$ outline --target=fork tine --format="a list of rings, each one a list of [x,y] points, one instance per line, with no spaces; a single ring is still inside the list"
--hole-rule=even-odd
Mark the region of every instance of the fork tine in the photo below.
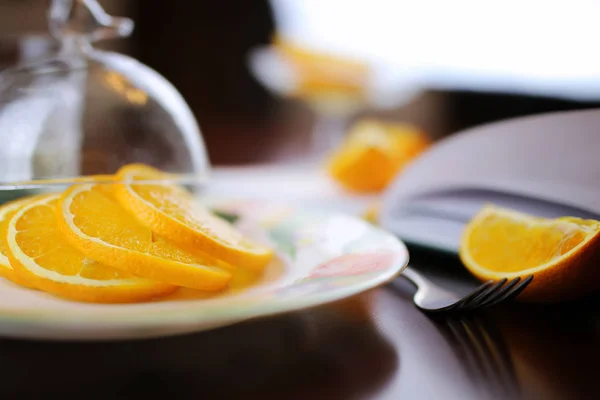
[[[479,307],[486,307],[493,304],[496,300],[500,298],[504,295],[516,285],[522,278],[518,277],[511,280],[499,290],[495,292],[490,294],[487,298],[480,302]]]
[[[529,284],[534,279],[533,275],[530,275],[518,285],[512,289],[512,290],[505,294],[505,298],[502,300],[505,301],[517,297]]]
[[[458,301],[453,305],[447,308],[447,310],[452,310],[463,309],[465,305],[469,303],[473,299],[477,297],[482,293],[487,291],[494,282],[491,280],[484,283],[479,286],[473,291]]]
[[[496,300],[491,303],[486,305],[487,307],[492,306],[501,302],[509,300],[517,297],[529,284],[535,278],[532,274],[515,286],[501,297],[497,298]]]
[[[503,278],[489,287],[478,295],[467,300],[462,306],[466,309],[471,309],[476,308],[491,295],[502,286],[506,283],[507,279]]]

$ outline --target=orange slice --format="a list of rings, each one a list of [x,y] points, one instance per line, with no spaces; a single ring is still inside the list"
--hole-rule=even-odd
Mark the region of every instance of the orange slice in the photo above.
[[[25,281],[11,266],[8,256],[8,250],[7,235],[9,222],[13,215],[22,207],[33,199],[29,197],[23,199],[15,200],[0,207],[0,276],[1,276],[19,285],[27,287],[31,287],[31,284]]]
[[[378,192],[386,188],[400,171],[405,166],[429,146],[429,139],[419,130],[412,126],[396,123],[384,123],[373,120],[364,120],[357,123],[350,131],[348,137],[341,147],[331,155],[328,165],[328,172],[341,186],[350,191],[359,193]]]
[[[554,219],[545,219],[490,205],[483,208],[468,224],[461,239],[459,255],[468,270],[482,280],[522,277],[534,274],[534,278],[520,298],[536,301],[557,301],[579,297],[600,288],[600,222],[569,217]]]
[[[103,263],[129,272],[135,275],[176,285],[203,290],[213,291],[225,288],[233,275],[224,269],[212,265],[204,258],[190,253],[159,236],[141,224],[119,204],[112,194],[113,184],[81,184],[73,186],[63,193],[57,207],[57,218],[59,227],[72,245],[90,257]]]
[[[147,300],[171,293],[176,290],[176,286],[137,277],[131,274],[104,265],[89,258],[69,244],[65,237],[59,232],[55,210],[59,198],[59,194],[43,195],[19,207],[8,223],[7,236],[8,257],[16,272],[28,282],[32,282],[34,286],[50,293],[66,298],[83,301],[109,303],[133,302]]]
[[[203,206],[187,191],[178,185],[166,183],[162,184],[142,183],[143,180],[154,181],[169,179],[169,175],[147,166],[136,164],[123,167],[117,172],[117,178],[125,182],[117,186],[115,193],[122,206],[135,216],[142,224],[168,239],[191,251],[199,251],[238,267],[245,267],[255,270],[262,270],[272,258],[273,254],[272,250],[252,242],[235,229],[233,225],[216,216]],[[140,184],[132,183],[139,180]]]

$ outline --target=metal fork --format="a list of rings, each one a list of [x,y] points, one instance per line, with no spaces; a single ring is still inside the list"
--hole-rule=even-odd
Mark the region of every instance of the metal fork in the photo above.
[[[488,307],[513,299],[521,293],[533,279],[533,274],[522,279],[518,277],[511,280],[505,279],[495,282],[492,280],[484,283],[465,296],[462,296],[442,288],[435,284],[412,268],[408,267],[401,273],[417,287],[417,291],[413,298],[415,305],[424,311],[431,312],[457,312]]]

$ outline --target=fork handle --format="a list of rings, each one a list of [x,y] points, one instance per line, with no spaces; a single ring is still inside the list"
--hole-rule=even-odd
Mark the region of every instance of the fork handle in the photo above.
[[[406,278],[410,281],[418,288],[422,288],[431,284],[425,277],[409,266],[407,266],[402,272],[400,276],[402,276]]]

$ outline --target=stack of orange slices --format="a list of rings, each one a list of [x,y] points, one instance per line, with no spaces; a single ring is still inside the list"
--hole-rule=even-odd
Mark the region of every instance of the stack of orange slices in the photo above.
[[[236,230],[234,226],[216,216],[196,200],[190,192],[173,182],[168,174],[145,165],[133,164],[122,167],[114,176],[84,178],[62,193],[36,195],[0,206],[0,275],[15,283],[73,300],[108,303],[147,301],[172,293],[181,286],[205,291],[219,291],[225,289],[237,271],[245,269],[260,273],[273,257],[273,252],[269,247],[253,242]]]

